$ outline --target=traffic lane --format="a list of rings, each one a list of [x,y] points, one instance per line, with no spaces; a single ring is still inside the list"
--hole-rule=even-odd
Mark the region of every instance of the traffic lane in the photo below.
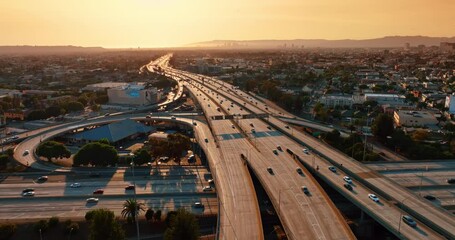
[[[274,171],[274,177],[279,178],[282,182],[278,188],[274,193],[279,195],[274,197],[279,199],[278,206],[279,211],[296,210],[296,205],[302,209],[302,214],[306,215],[306,219],[313,228],[312,230],[317,238],[338,238],[349,235],[350,230],[337,210],[331,203],[318,184],[310,176],[308,172],[303,176],[297,173],[296,169],[300,166],[285,151],[285,149],[282,145],[282,151],[278,150],[276,155],[270,149],[277,149],[276,146],[280,144],[286,144],[284,137],[265,137],[258,139],[258,147],[262,154],[269,157],[265,157]],[[263,131],[267,129],[265,124],[258,120],[252,119],[252,123],[257,127],[259,131]],[[300,222],[302,217],[297,215],[292,217],[289,221],[294,222]],[[306,186],[311,193],[307,195],[302,192],[302,186]],[[331,229],[330,233],[323,229]],[[287,217],[289,213],[282,214]]]
[[[65,218],[71,218],[84,217],[86,212],[98,208],[107,208],[113,211],[116,216],[120,216],[123,208],[123,204],[130,196],[111,198],[100,196],[98,203],[87,203],[85,196],[77,199],[56,198],[51,200],[47,199],[46,200],[37,198],[33,199],[13,199],[6,201],[2,199],[2,208],[0,208],[0,219],[39,219],[48,218],[55,216]],[[161,209],[164,213],[173,210],[180,208],[185,208],[196,214],[213,214],[218,212],[218,206],[216,197],[184,196],[164,196],[154,197],[152,196],[144,197],[137,195],[138,202],[144,203],[144,208],[151,208],[155,210]],[[194,202],[200,202],[204,205],[203,209],[194,207]]]
[[[0,188],[1,193],[0,198],[7,198],[21,196],[23,188],[33,188],[36,196],[76,196],[83,195],[88,196],[93,194],[96,190],[100,189],[104,191],[103,195],[118,194],[132,194],[134,190],[127,190],[126,187],[132,183],[128,182],[123,182],[115,181],[111,182],[99,181],[94,181],[90,182],[79,182],[81,187],[72,187],[68,184],[64,183],[34,184],[14,184],[2,185]],[[203,187],[209,184],[201,184],[201,182],[196,179],[185,179],[177,180],[171,179],[173,180],[150,181],[146,180],[140,180],[136,181],[136,191],[138,194],[147,193],[185,193],[204,192]],[[208,192],[214,192],[214,188],[213,188]]]
[[[370,212],[382,218],[380,219],[396,229],[400,228],[400,231],[408,237],[412,236],[412,239],[428,239],[428,237],[438,239],[442,237],[424,225],[419,223],[418,228],[415,229],[405,224],[400,224],[402,214],[400,209],[396,208],[394,204],[387,201],[378,194],[365,187],[361,184],[354,180],[353,181],[353,191],[350,191],[344,188],[345,181],[343,180],[343,176],[349,176],[338,168],[336,173],[329,170],[330,163],[314,155],[313,156],[302,153],[303,154],[297,154],[301,148],[301,145],[294,143],[287,143],[285,147],[290,149],[298,155],[303,160],[307,162],[307,164],[311,165],[314,158],[316,166],[319,166],[318,175],[323,175],[325,179],[327,179],[346,195],[350,196],[365,207],[367,207]],[[380,200],[377,204],[367,196],[372,193],[378,196]]]
[[[447,183],[447,179],[453,178],[454,174],[450,171],[427,172],[423,171],[417,172],[419,171],[412,172],[407,171],[400,173],[396,172],[392,173],[387,173],[381,172],[381,174],[395,182],[405,187],[431,186],[443,186],[452,187],[455,191],[455,184],[451,184]]]

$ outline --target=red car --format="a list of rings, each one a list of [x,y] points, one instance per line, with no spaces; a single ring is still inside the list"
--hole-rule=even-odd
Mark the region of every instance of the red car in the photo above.
[[[129,185],[125,187],[125,190],[134,190],[135,188],[135,186],[133,185]]]
[[[104,190],[102,189],[98,189],[94,191],[93,194],[103,194],[104,192]]]

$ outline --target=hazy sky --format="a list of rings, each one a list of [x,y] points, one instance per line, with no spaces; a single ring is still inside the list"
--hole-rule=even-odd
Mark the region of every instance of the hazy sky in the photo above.
[[[316,38],[335,39],[362,39],[398,35],[455,36],[455,0],[0,0],[0,45],[65,45],[119,47],[159,47],[180,46],[190,43],[217,39],[230,40]]]

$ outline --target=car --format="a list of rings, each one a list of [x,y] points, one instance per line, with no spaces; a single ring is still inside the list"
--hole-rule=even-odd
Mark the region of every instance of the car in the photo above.
[[[22,193],[31,192],[32,192],[36,189],[32,188],[26,188],[24,189],[23,189]]]
[[[250,123],[250,126],[253,127],[254,127],[253,123]]]
[[[348,176],[344,176],[343,179],[344,181],[350,184],[352,184],[352,179]]]
[[[210,186],[204,186],[203,189],[204,192],[213,191],[213,188]]]
[[[209,179],[206,181],[210,184],[214,182],[214,179]]]
[[[447,183],[451,184],[455,183],[455,178],[449,178],[451,179],[447,179]]]
[[[231,126],[234,130],[235,128],[234,124],[233,123]]]
[[[23,154],[23,156],[25,156],[29,154],[29,150],[25,150]]]
[[[303,151],[305,154],[309,154],[309,150],[306,148],[304,148]]]
[[[268,167],[267,170],[269,173],[273,175],[274,173],[272,168],[270,167]]]
[[[327,168],[331,171],[335,173],[336,172],[336,168],[334,166],[330,166]]]
[[[297,173],[301,175],[303,174],[303,173],[302,169],[298,167],[299,168],[296,168]]]
[[[47,181],[48,180],[48,176],[41,176],[37,178],[37,181]]]
[[[278,155],[278,151],[275,149],[272,150],[275,155]]]
[[[282,149],[280,145],[277,145],[277,149],[280,151],[282,151]]]
[[[255,129],[254,128],[250,131],[253,133],[255,133]]]
[[[176,117],[175,116],[171,116],[172,121],[173,120],[176,120]]]
[[[353,189],[351,185],[347,183],[346,184],[345,182],[344,187],[350,191],[354,190]]]
[[[135,188],[135,186],[133,185],[129,185],[125,187],[125,190],[134,190]]]
[[[81,184],[79,183],[73,183],[69,186],[72,188],[77,188],[81,187]]]
[[[289,129],[291,128],[287,125],[283,126],[287,129]]]
[[[86,201],[88,203],[96,203],[100,200],[97,198],[87,198]]]
[[[207,143],[208,143],[208,139],[206,137],[204,141]]]
[[[93,194],[103,194],[104,192],[104,190],[102,189],[98,189],[94,191],[93,190]]]
[[[436,197],[432,195],[424,195],[423,197],[428,200],[436,200]]]
[[[267,129],[271,130],[273,129],[269,126],[267,126]]]
[[[308,195],[310,193],[307,187],[306,186],[302,186],[301,188],[304,193],[304,194]]]
[[[379,198],[374,194],[368,194],[368,197],[375,202],[379,202]]]
[[[192,205],[196,208],[204,208],[204,205],[200,202],[196,202]]]
[[[193,125],[196,126],[197,126],[197,122],[193,122]]]
[[[414,228],[418,225],[417,224],[411,216],[405,215],[401,217],[403,218],[402,219],[405,223]]]
[[[33,191],[30,191],[22,193],[22,196],[34,196],[35,194],[35,192]]]

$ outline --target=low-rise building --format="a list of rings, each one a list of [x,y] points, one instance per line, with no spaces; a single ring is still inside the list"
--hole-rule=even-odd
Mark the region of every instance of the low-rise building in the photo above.
[[[320,103],[324,104],[324,106],[330,107],[343,106],[347,106],[351,107],[353,103],[353,100],[352,95],[338,94],[329,94],[322,96],[319,100]]]
[[[438,124],[438,120],[436,118],[434,114],[428,111],[424,111],[404,110],[398,110],[394,112],[394,122],[396,126],[417,126],[424,127],[433,126],[437,124]]]
[[[153,104],[158,101],[158,90],[154,87],[146,89],[144,84],[129,84],[127,85],[108,89],[107,92],[109,100],[109,104],[116,104],[134,106],[143,106]]]

